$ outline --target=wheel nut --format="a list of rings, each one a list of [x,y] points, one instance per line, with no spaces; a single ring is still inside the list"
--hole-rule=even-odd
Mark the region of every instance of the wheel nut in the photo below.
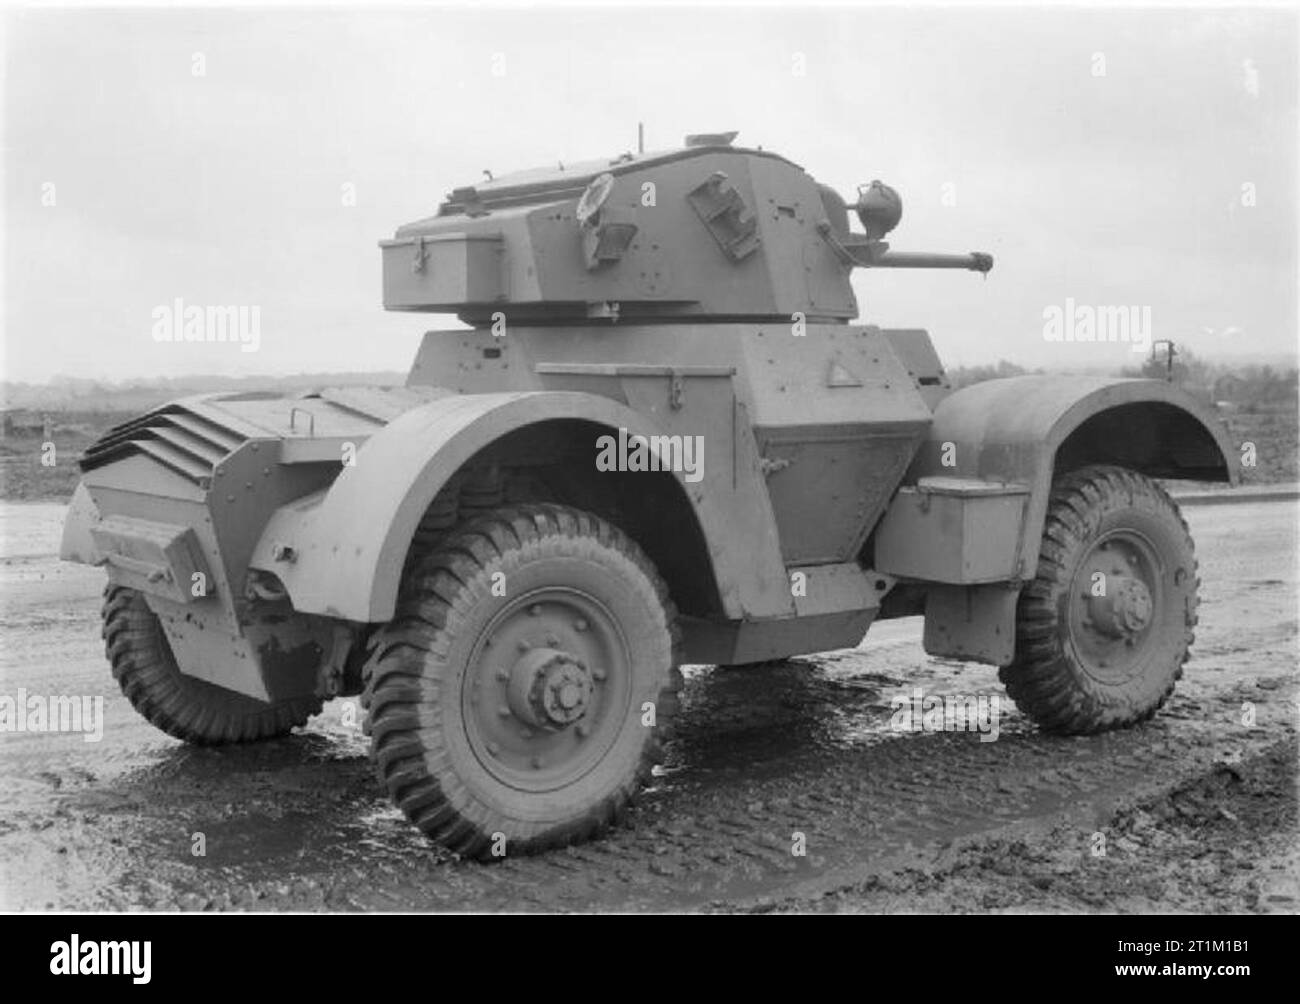
[[[592,675],[595,680],[600,681],[606,680],[606,670],[599,668],[592,670]]]
[[[518,648],[521,652],[529,650],[531,647],[530,643],[526,640],[522,639],[518,643]]]
[[[580,738],[585,738],[589,735],[590,729],[585,723],[580,723],[575,726],[575,733]]]
[[[588,628],[588,622],[584,619],[580,618],[574,622],[574,627],[577,632],[585,632]]]
[[[500,751],[499,745],[493,742],[489,742],[487,745],[487,749],[490,754],[494,756],[498,755]]]
[[[532,616],[539,616],[541,613],[541,609],[540,605],[535,604],[530,607],[528,612]]]
[[[510,678],[510,675],[508,671],[504,669],[498,669],[495,674],[496,678],[500,681],[504,682],[508,682]]]
[[[498,707],[498,715],[504,718],[509,717],[511,713],[510,709],[506,706],[503,705]]]
[[[553,634],[549,634],[546,638],[546,645],[553,648],[559,645],[559,640],[557,636]]]
[[[540,769],[542,765],[542,758],[535,756],[530,760],[531,766],[535,769]]]

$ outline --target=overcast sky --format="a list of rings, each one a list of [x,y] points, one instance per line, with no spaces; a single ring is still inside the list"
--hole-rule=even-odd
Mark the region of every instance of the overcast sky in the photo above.
[[[430,214],[449,189],[512,170],[633,150],[643,120],[649,149],[677,146],[685,133],[739,129],[739,143],[777,150],[850,197],[859,183],[881,177],[903,193],[905,218],[891,239],[896,249],[993,252],[993,273],[858,271],[855,281],[865,322],[928,328],[949,365],[1007,360],[1051,368],[1131,365],[1130,347],[1047,343],[1043,310],[1073,298],[1077,304],[1150,306],[1155,338],[1173,338],[1204,354],[1273,355],[1297,351],[1297,30],[1294,12],[825,9],[782,10],[358,11],[11,11],[4,22],[5,379],[41,382],[57,374],[115,379],[190,374],[406,369],[426,328],[456,326],[455,319],[381,311],[378,242],[402,223]],[[181,296],[187,303],[261,306],[260,352],[213,344],[160,345],[151,340],[152,310]],[[355,186],[356,206],[343,205],[343,185]]]

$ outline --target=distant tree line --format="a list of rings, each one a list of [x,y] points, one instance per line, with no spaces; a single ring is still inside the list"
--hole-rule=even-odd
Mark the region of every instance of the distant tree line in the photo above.
[[[970,367],[959,367],[946,371],[955,390],[973,384],[993,379],[1025,375],[1031,373],[1043,373],[1042,369],[1031,371],[1005,360],[1000,360],[994,365],[986,365]]]
[[[1171,366],[1162,354],[1159,358],[1149,358],[1140,366],[1123,368],[1119,376],[1169,379],[1194,395],[1208,401],[1232,405],[1237,411],[1252,412],[1296,409],[1300,401],[1300,373],[1296,368],[1279,369],[1266,365],[1230,366],[1203,359],[1184,349],[1175,354]]]
[[[1300,375],[1296,368],[1281,369],[1266,365],[1231,366],[1204,359],[1187,350],[1177,350],[1170,368],[1163,354],[1155,358],[1149,358],[1140,365],[1121,369],[1118,376],[1170,380],[1205,402],[1228,403],[1236,410],[1246,412],[1293,410],[1300,404]],[[1045,372],[1041,369],[1032,371],[1005,360],[999,360],[996,364],[953,368],[947,373],[955,389],[992,379]]]

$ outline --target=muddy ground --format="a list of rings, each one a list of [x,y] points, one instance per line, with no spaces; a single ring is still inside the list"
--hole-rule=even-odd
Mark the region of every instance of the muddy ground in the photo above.
[[[1193,659],[1171,703],[1151,724],[1129,731],[1072,740],[1041,735],[1006,701],[996,742],[972,733],[901,733],[890,729],[891,699],[919,685],[928,694],[1002,696],[995,669],[925,657],[915,619],[878,625],[859,648],[752,670],[690,669],[678,736],[654,786],[612,835],[579,848],[487,866],[459,861],[423,841],[390,803],[371,771],[354,701],[336,700],[300,734],[260,747],[196,751],[163,735],[138,718],[112,682],[99,641],[100,571],[57,563],[58,504],[0,504],[0,693],[102,695],[106,722],[100,743],[67,734],[0,733],[0,907],[13,909],[368,910],[1085,911],[1296,912],[1300,899],[1300,851],[1297,844],[1297,508],[1294,501],[1188,507],[1201,561],[1203,606]],[[801,834],[807,854],[792,854]]]

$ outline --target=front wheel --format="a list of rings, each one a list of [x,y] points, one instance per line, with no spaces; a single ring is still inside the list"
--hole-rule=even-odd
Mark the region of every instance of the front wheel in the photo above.
[[[618,816],[650,775],[680,685],[674,657],[675,612],[664,584],[638,546],[618,529],[589,513],[557,505],[523,505],[495,510],[446,537],[435,552],[412,563],[401,584],[395,617],[372,638],[365,695],[374,761],[393,798],[411,821],[430,837],[461,854],[483,858],[536,851],[588,838]]]
[[[1065,474],[1052,488],[1036,578],[1020,593],[1015,658],[999,675],[1016,704],[1047,731],[1069,734],[1094,733],[1147,720],[1168,699],[1188,657],[1196,622],[1198,578],[1192,539],[1175,503],[1156,482],[1123,467],[1095,465]]]

